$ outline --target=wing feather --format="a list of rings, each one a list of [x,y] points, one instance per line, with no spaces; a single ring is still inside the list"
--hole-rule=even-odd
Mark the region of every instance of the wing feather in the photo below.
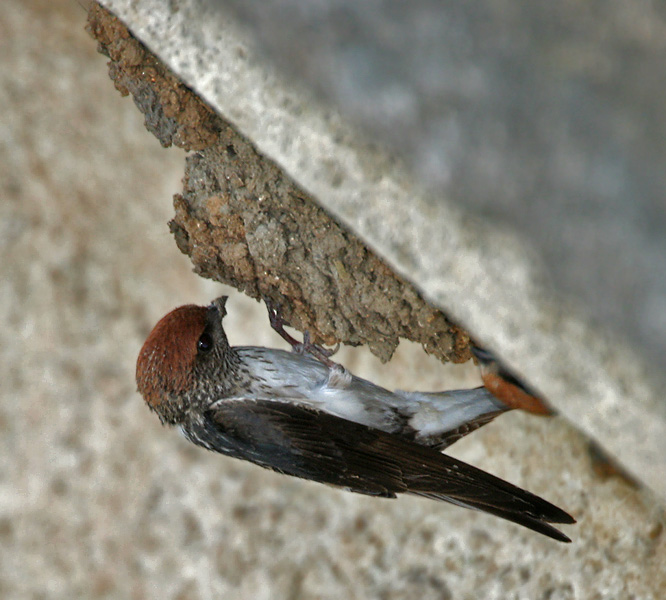
[[[486,512],[519,524],[560,541],[570,541],[568,537],[547,523],[575,523],[574,519],[561,509],[541,498],[466,463],[400,436],[374,429],[298,404],[268,400],[235,400],[218,403],[205,416],[203,422],[191,423],[185,433],[196,443],[286,474],[342,487],[358,493],[387,497],[405,493],[427,497]]]

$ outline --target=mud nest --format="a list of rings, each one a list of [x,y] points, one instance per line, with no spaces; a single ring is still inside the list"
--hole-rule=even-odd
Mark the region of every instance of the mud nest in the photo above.
[[[188,150],[183,192],[174,197],[175,216],[169,224],[179,249],[190,257],[198,274],[232,286],[254,298],[269,297],[280,306],[285,322],[302,331],[308,330],[314,340],[328,344],[366,345],[383,361],[389,360],[402,337],[420,343],[426,351],[443,361],[464,362],[470,358],[468,334],[449,320],[440,310],[428,304],[414,286],[397,275],[352,233],[336,221],[272,161],[260,154],[253,145],[179,80],[135,38],[116,17],[94,2],[89,11],[88,31],[99,42],[99,51],[108,56],[110,77],[122,95],[131,94],[145,117],[145,125],[165,147],[173,144]]]

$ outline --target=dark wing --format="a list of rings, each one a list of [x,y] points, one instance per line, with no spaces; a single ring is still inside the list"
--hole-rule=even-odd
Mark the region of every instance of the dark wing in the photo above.
[[[427,497],[490,513],[521,525],[560,541],[571,541],[548,523],[575,523],[574,519],[556,506],[530,493],[463,462],[398,436],[367,427],[329,414],[296,404],[273,401],[233,400],[220,403],[207,413],[202,422],[184,427],[185,432],[192,441],[210,449],[243,459],[286,474],[342,487],[354,492],[391,498],[400,493],[408,493]]]

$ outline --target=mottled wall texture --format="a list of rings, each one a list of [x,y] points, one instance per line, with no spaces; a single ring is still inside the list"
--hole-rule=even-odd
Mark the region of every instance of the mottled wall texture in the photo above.
[[[174,431],[163,429],[135,391],[134,363],[144,338],[159,317],[174,306],[189,302],[204,303],[222,293],[232,293],[226,325],[232,344],[281,344],[270,332],[263,307],[232,290],[192,274],[192,262],[180,252],[167,223],[174,218],[173,195],[181,192],[186,155],[179,149],[165,150],[143,126],[143,118],[132,102],[116,93],[107,73],[106,58],[96,53],[96,44],[84,30],[87,15],[77,2],[8,0],[0,13],[0,243],[3,248],[0,283],[0,538],[0,596],[17,600],[89,598],[140,599],[283,598],[565,599],[662,598],[666,592],[664,518],[660,504],[612,471],[594,469],[587,441],[560,417],[545,419],[512,412],[452,448],[459,457],[544,496],[572,512],[579,524],[569,529],[573,544],[561,545],[491,517],[419,499],[377,500],[291,479],[193,448]],[[339,360],[358,373],[390,387],[432,389],[479,385],[478,373],[471,363],[445,366],[417,345],[402,343],[387,366],[365,348],[343,348]]]

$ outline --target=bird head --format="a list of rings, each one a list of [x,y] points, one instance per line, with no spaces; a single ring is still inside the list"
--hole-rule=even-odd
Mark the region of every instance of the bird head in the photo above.
[[[207,307],[192,305],[181,306],[170,312],[157,323],[147,338],[138,356],[136,370],[136,378],[138,390],[150,408],[157,413],[163,423],[174,424],[184,422],[189,412],[209,403],[219,382],[223,380],[229,365],[230,347],[222,325],[227,297],[222,295]]]

